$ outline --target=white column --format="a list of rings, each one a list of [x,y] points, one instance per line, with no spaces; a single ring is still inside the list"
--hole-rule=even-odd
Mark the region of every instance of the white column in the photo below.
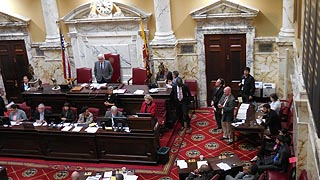
[[[176,40],[176,38],[174,34],[173,35],[171,20],[170,1],[171,0],[154,0],[154,7],[156,23],[156,29],[155,36],[152,42],[153,43],[157,44],[168,43],[174,43]]]
[[[282,26],[279,33],[279,38],[294,38],[293,18],[293,0],[283,0],[283,4],[282,21]]]
[[[46,38],[45,42],[48,43],[56,43],[60,42],[60,38],[59,33],[58,26],[56,22],[59,18],[57,5],[56,0],[41,0],[41,2],[43,14],[45,24],[46,32]]]

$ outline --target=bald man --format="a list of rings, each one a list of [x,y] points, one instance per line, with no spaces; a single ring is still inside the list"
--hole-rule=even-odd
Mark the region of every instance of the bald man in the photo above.
[[[218,104],[218,108],[222,109],[221,110],[222,117],[221,119],[222,123],[223,137],[220,139],[223,140],[228,139],[228,145],[231,145],[233,141],[231,134],[232,131],[231,126],[232,121],[233,123],[234,115],[234,109],[237,103],[236,104],[235,99],[231,92],[231,88],[228,86],[224,88],[224,94],[221,98]]]
[[[113,73],[113,69],[111,64],[107,59],[106,61],[103,54],[99,54],[98,57],[98,61],[95,62],[94,67],[94,74],[97,81],[97,83],[110,83]]]
[[[73,173],[71,175],[71,180],[79,180],[80,175],[79,172],[75,171],[73,171]]]

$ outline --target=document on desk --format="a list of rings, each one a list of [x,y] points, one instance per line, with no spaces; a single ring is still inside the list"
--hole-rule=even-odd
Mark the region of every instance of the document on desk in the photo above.
[[[178,165],[180,169],[183,169],[188,168],[188,165],[186,161],[184,160],[177,160],[177,167]]]
[[[139,90],[139,89],[133,92],[135,93],[132,94],[143,95],[144,94],[144,90]]]
[[[74,126],[65,126],[65,127],[60,130],[62,131],[68,131]]]
[[[124,179],[127,180],[137,180],[138,178],[138,176],[134,175],[128,175],[124,176]]]
[[[126,91],[126,89],[116,89],[112,91],[114,92],[112,93],[117,94],[124,94]]]
[[[229,165],[223,162],[216,164],[219,168],[225,171],[228,170],[232,169],[231,168]]]
[[[207,161],[197,161],[197,168],[199,169],[203,164],[208,165]]]
[[[107,178],[109,177],[109,179],[112,175],[112,171],[108,171],[104,172],[104,176],[102,177]]]
[[[83,127],[79,126],[78,126],[73,129],[71,130],[74,132],[80,132]]]
[[[98,129],[98,127],[89,127],[85,129],[86,132],[91,133],[96,133],[96,132]]]

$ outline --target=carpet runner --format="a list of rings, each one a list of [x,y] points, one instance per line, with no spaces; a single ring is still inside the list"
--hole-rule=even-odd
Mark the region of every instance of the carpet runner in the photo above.
[[[175,180],[179,179],[177,166],[174,162],[178,159],[185,159],[198,158],[201,154],[205,157],[212,157],[217,156],[221,153],[226,153],[231,152],[237,154],[242,161],[244,165],[250,164],[249,160],[256,155],[257,149],[244,138],[240,139],[236,142],[236,150],[233,150],[232,145],[227,145],[226,141],[220,139],[222,136],[222,130],[215,130],[216,126],[212,109],[210,108],[204,108],[196,110],[192,117],[191,126],[193,130],[191,135],[184,132],[186,131],[178,131],[179,125],[174,128],[171,132],[172,134],[165,133],[160,144],[163,146],[167,145],[170,147],[169,162],[165,165],[151,166],[98,163],[65,162],[55,161],[34,160],[28,159],[16,158],[0,157],[0,165],[6,165],[10,180],[55,180],[59,179],[64,180],[70,179],[70,175],[73,170],[84,171],[96,171],[100,172],[115,169],[120,169],[124,166],[128,169],[134,169],[140,180]]]

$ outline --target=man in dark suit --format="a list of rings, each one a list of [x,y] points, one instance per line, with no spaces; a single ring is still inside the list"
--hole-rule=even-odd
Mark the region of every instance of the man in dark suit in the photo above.
[[[29,80],[28,76],[24,76],[23,78],[23,82],[21,86],[21,90],[22,92],[27,91],[31,90],[30,89]]]
[[[35,121],[40,124],[46,122],[46,116],[51,114],[51,111],[50,111],[46,109],[45,110],[45,105],[41,103],[42,104],[39,104],[36,110],[32,119],[34,121]]]
[[[113,117],[124,117],[122,112],[118,111],[118,108],[116,106],[112,106],[110,110],[111,111],[106,111],[105,116],[107,118],[111,118],[112,123],[111,123],[113,127],[114,125]]]
[[[221,98],[218,104],[218,108],[221,109],[222,119],[222,124],[223,136],[220,140],[229,139],[228,145],[232,144],[233,141],[231,133],[232,132],[231,125],[232,121],[233,123],[234,115],[234,109],[236,105],[235,99],[231,92],[231,88],[227,86],[227,87],[224,88],[224,94]]]
[[[202,164],[199,169],[194,170],[193,172],[189,173],[188,178],[187,176],[186,180],[210,180],[214,175],[212,169],[206,164]]]
[[[215,114],[215,118],[217,125],[217,129],[221,129],[222,128],[221,121],[221,110],[222,109],[218,108],[219,99],[220,100],[223,94],[224,83],[224,79],[220,78],[216,81],[215,86],[212,91],[212,97],[211,106],[213,107]]]
[[[266,114],[261,118],[265,119],[265,122],[261,124],[263,125],[267,128],[269,128],[270,134],[273,136],[277,135],[279,130],[281,129],[281,122],[279,117],[276,111],[272,110],[270,105],[269,104],[265,104],[264,103],[262,111]]]
[[[286,172],[288,169],[289,165],[290,149],[286,143],[285,144],[285,139],[283,136],[279,135],[276,136],[277,149],[276,154],[273,156],[268,157],[261,159],[260,158],[257,162],[259,172],[262,172],[266,170],[275,170],[283,172]]]
[[[105,60],[103,55],[101,54],[99,54],[98,57],[98,61],[95,62],[94,67],[94,74],[96,79],[98,83],[110,83],[113,73],[113,69],[111,63],[107,60]]]
[[[255,91],[255,81],[254,77],[249,74],[250,72],[250,68],[248,67],[247,66],[244,70],[244,74],[241,79],[241,82],[239,84],[241,97],[243,102],[246,103],[253,100],[253,96]]]
[[[176,109],[178,118],[180,123],[181,123],[181,127],[180,130],[183,130],[184,128],[184,123],[186,123],[186,133],[191,134],[192,130],[190,124],[191,119],[190,118],[188,112],[189,114],[189,106],[191,98],[191,94],[189,88],[185,85],[180,77],[178,77],[176,81],[177,84],[172,87],[172,90],[170,95],[170,99],[174,102]]]

